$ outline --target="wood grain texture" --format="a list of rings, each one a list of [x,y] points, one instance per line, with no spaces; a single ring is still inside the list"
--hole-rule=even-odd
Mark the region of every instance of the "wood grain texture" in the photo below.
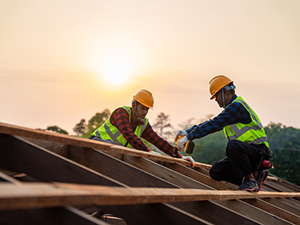
[[[254,199],[259,198],[277,198],[300,197],[300,193],[296,192],[290,192],[286,193],[282,192],[265,192],[251,193],[244,191],[219,191],[211,190],[189,189],[165,188],[137,188],[115,187],[92,185],[86,185],[63,183],[48,184],[34,183],[19,185],[5,183],[0,185],[0,209],[13,209],[32,208],[65,206],[70,205],[74,206],[83,205],[116,205],[141,204],[171,202],[201,201],[214,200]]]
[[[80,138],[67,135],[50,132],[27,128],[20,126],[13,125],[0,122],[0,133],[29,138],[44,140],[66,144],[82,147],[93,148],[103,151],[108,151],[114,153],[124,154],[136,156],[143,157],[156,161],[179,163],[190,166],[190,162],[184,160],[162,155],[154,154],[134,149],[110,144],[89,139]],[[206,169],[210,168],[210,165],[202,163],[197,162],[195,167],[205,168]]]

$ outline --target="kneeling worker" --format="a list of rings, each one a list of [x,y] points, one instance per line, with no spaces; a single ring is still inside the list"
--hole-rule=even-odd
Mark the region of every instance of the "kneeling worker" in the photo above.
[[[261,162],[264,160],[271,160],[271,153],[266,134],[258,116],[248,104],[239,96],[235,95],[235,86],[232,80],[223,75],[217,75],[209,83],[210,87],[211,99],[215,99],[219,106],[224,109],[220,114],[213,118],[198,125],[196,125],[185,131],[178,131],[177,136],[180,134],[185,137],[178,141],[178,148],[182,149],[184,144],[189,140],[203,137],[207,135],[223,129],[226,137],[228,141],[226,149],[226,157],[212,165],[209,171],[210,176],[215,180],[221,181],[222,180],[230,182],[240,186],[238,190],[243,190],[255,192],[259,191],[264,180],[267,176],[268,172]]]
[[[97,140],[122,146],[129,147],[148,152],[152,152],[143,142],[140,138],[143,138],[149,142],[154,145],[159,149],[169,155],[173,157],[180,158],[190,161],[193,168],[195,166],[195,162],[192,157],[188,156],[186,157],[181,155],[175,147],[170,144],[164,139],[159,136],[152,128],[146,116],[148,112],[149,108],[153,108],[154,101],[152,93],[146,90],[142,89],[133,97],[132,103],[132,107],[126,106],[120,107],[113,111],[110,117],[106,120],[104,124],[94,131],[89,138],[90,139]]]

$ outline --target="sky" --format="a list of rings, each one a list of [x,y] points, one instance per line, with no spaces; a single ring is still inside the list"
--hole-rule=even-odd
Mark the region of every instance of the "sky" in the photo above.
[[[147,89],[153,93],[155,102],[153,110],[149,110],[148,117],[153,124],[158,114],[162,112],[169,116],[170,122],[176,130],[181,123],[193,118],[198,122],[211,114],[216,115],[222,111],[216,102],[209,99],[209,80],[219,74],[225,74],[235,82],[237,95],[242,96],[259,116],[264,126],[271,122],[300,128],[300,106],[299,102],[300,90],[300,0],[108,0],[0,0],[0,122],[8,123],[33,128],[45,128],[51,125],[56,125],[72,133],[75,125],[82,119],[89,120],[97,112],[101,112],[106,108],[112,111],[119,106],[130,105],[133,96],[141,89]]]

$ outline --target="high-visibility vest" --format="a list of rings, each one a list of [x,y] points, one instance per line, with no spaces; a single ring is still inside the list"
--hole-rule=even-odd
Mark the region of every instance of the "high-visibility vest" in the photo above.
[[[256,114],[251,108],[242,98],[243,97],[237,97],[231,104],[235,102],[237,102],[241,103],[244,108],[249,112],[251,118],[251,122],[247,124],[239,123],[233,124],[226,126],[223,128],[225,136],[228,140],[228,141],[233,140],[238,140],[251,144],[260,144],[264,143],[268,148],[269,146],[266,134],[258,116]]]
[[[133,148],[127,141],[122,134],[118,129],[118,128],[111,124],[110,119],[111,115],[105,122],[104,124],[94,131],[92,135],[93,135],[103,140],[109,140],[115,143],[115,144]],[[134,134],[140,138],[148,123],[148,119],[144,117],[143,122],[143,124],[138,125],[135,130]],[[125,106],[121,107],[124,108],[129,115],[129,122],[131,122],[131,107]]]

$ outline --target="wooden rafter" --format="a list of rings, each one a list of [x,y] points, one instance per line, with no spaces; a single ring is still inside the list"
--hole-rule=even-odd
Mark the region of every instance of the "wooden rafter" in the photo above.
[[[198,163],[195,168],[186,167],[190,164],[185,161],[167,156],[155,155],[144,152],[90,140],[36,130],[0,123],[0,165],[1,169],[0,180],[4,181],[13,182],[11,172],[4,174],[8,171],[23,173],[36,182],[65,182],[61,184],[55,184],[56,189],[70,189],[69,185],[80,185],[80,191],[86,191],[85,187],[91,188],[100,186],[106,188],[113,186],[121,192],[126,189],[151,192],[157,189],[183,191],[208,191],[209,198],[214,198],[210,191],[236,190],[236,186],[232,187],[227,183],[214,181],[208,175],[209,165]],[[280,198],[273,196],[265,196],[257,197],[265,193],[269,194],[276,193],[298,193],[299,187],[288,183],[278,178],[270,178],[264,183],[263,190],[254,198],[237,197],[232,200],[201,199],[196,201],[190,199],[182,193],[178,196],[166,195],[169,197],[139,195],[130,198],[124,191],[125,197],[115,196],[123,204],[104,204],[96,201],[102,198],[93,192],[96,197],[92,200],[91,193],[84,197],[88,203],[78,202],[73,204],[94,204],[93,201],[100,205],[103,210],[125,219],[131,225],[146,224],[181,224],[188,220],[190,224],[207,224],[212,223],[225,225],[227,221],[233,220],[237,223],[250,224],[264,224],[266,220],[270,224],[300,224],[299,211],[299,195]],[[39,209],[16,209],[20,214],[26,217],[28,212],[35,214],[41,211],[50,213],[49,208],[41,208]],[[2,209],[0,213],[0,217],[4,218],[8,215],[15,215],[14,210]],[[30,201],[35,199],[44,201],[42,195],[29,197]],[[151,199],[145,203],[134,202],[138,199]],[[28,141],[14,136],[28,137],[33,138]],[[18,181],[14,186],[23,186],[24,182]],[[54,202],[59,201],[60,196],[54,196]],[[126,198],[131,199],[132,203],[126,202]],[[44,183],[38,183],[35,185],[44,185]],[[17,178],[24,181],[29,179]],[[200,199],[200,195],[193,195]],[[174,200],[167,200],[170,196]],[[65,210],[67,207],[58,207]],[[52,187],[54,184],[46,183]],[[46,145],[41,144],[41,139]],[[227,195],[221,195],[220,199]],[[238,194],[237,190],[232,193]],[[168,218],[162,216],[168,215]]]
[[[117,153],[143,157],[158,161],[171,162],[176,162],[180,163],[184,165],[189,165],[191,164],[187,161],[167,156],[153,154],[146,152],[124,147],[105,143],[93,140],[76,137],[55,133],[32,129],[19,126],[2,123],[0,121],[0,133],[12,135],[17,136],[37,139],[44,140],[66,144],[75,146],[93,148],[98,149],[102,151],[108,151],[113,153]],[[196,163],[196,167],[206,168],[210,168],[210,165],[202,163]]]
[[[140,186],[143,182],[143,185],[155,187],[162,186],[156,182],[160,180],[159,178],[163,179],[166,182],[177,183],[177,187],[183,187],[207,189],[209,187],[191,180],[188,181],[186,177],[183,177],[173,171],[169,171],[160,165],[148,160],[149,159],[145,158],[116,153],[110,154],[127,162],[123,165],[118,159],[117,161],[104,153],[93,149],[80,147],[67,146],[62,154],[70,159],[95,170],[110,176],[118,180],[122,180],[126,182],[131,186]],[[212,187],[216,186],[219,191],[219,186],[220,182],[213,182],[212,178],[199,176],[200,173],[193,169],[189,168],[177,163],[168,163],[164,162],[164,164],[171,165],[172,169],[180,168],[179,171],[187,176],[197,180],[203,181],[204,177],[204,183],[208,182]],[[218,203],[230,209],[235,209],[238,207],[239,211],[243,209],[244,214],[249,215],[259,215],[260,212],[248,206],[244,202],[237,200],[237,202],[225,202],[223,201]],[[140,174],[143,170],[148,172],[157,176],[155,183],[152,178]],[[126,172],[130,166],[129,164],[140,167],[135,169],[140,171],[135,175],[135,170],[131,168],[131,171]],[[122,172],[122,176],[113,168],[119,168]],[[286,218],[289,214],[285,214],[282,218]],[[178,207],[183,208],[182,204],[178,205]],[[292,216],[287,218],[292,220]],[[223,188],[224,191],[229,188]],[[190,205],[194,205],[194,203],[189,203]],[[167,186],[172,187],[169,183]],[[237,190],[234,186],[232,189]],[[136,177],[140,177],[137,180]],[[262,199],[257,201],[263,201]]]
[[[265,192],[251,193],[243,191],[222,191],[210,190],[166,188],[135,188],[117,187],[90,185],[84,185],[64,183],[47,184],[33,183],[17,185],[6,183],[0,185],[1,192],[0,195],[0,209],[14,209],[29,208],[52,207],[72,205],[74,206],[85,205],[117,205],[140,204],[172,202],[204,201],[211,200],[223,200],[246,199],[271,198],[281,198],[300,197],[300,192]]]
[[[107,152],[105,153],[94,149],[71,146],[64,146],[63,151],[53,149],[53,152],[59,152],[69,159],[86,166],[96,171],[112,177],[117,180],[121,180],[130,186],[135,187],[141,186],[148,187],[160,187],[178,188],[191,187],[203,189],[211,189],[211,188],[202,184],[197,181],[198,179],[197,175],[201,174],[200,172],[180,164],[175,164],[181,167],[181,172],[186,170],[184,174],[191,174],[194,170],[194,176],[192,180],[185,177],[146,158],[115,153]],[[222,216],[222,218],[230,218],[235,217],[235,221],[242,221],[246,219],[244,215],[255,218],[258,222],[263,222],[259,215],[263,214],[258,210],[245,203],[240,200],[236,200],[235,202],[231,201],[207,202],[188,202],[184,203],[180,202],[176,203],[176,207],[198,216],[214,223],[219,223],[218,217],[211,218],[199,211],[194,211],[195,208],[204,208],[209,209],[213,212],[217,210]],[[236,215],[232,214],[231,210],[235,208],[238,211],[243,211],[243,219]],[[274,224],[278,223],[278,219],[275,217],[267,216],[269,221]],[[106,153],[115,156],[110,158]],[[206,177],[206,180],[211,180],[211,178]],[[200,176],[200,181],[202,181],[202,176]],[[122,211],[126,210],[123,206]],[[114,207],[108,209],[110,210],[114,209]],[[174,163],[166,163],[170,164],[174,165]],[[169,203],[168,207],[172,207]],[[137,168],[134,168],[129,165],[131,165]],[[41,143],[40,144],[45,145],[45,143]],[[119,159],[123,160],[124,162],[120,161]],[[153,175],[149,177],[150,173]]]

